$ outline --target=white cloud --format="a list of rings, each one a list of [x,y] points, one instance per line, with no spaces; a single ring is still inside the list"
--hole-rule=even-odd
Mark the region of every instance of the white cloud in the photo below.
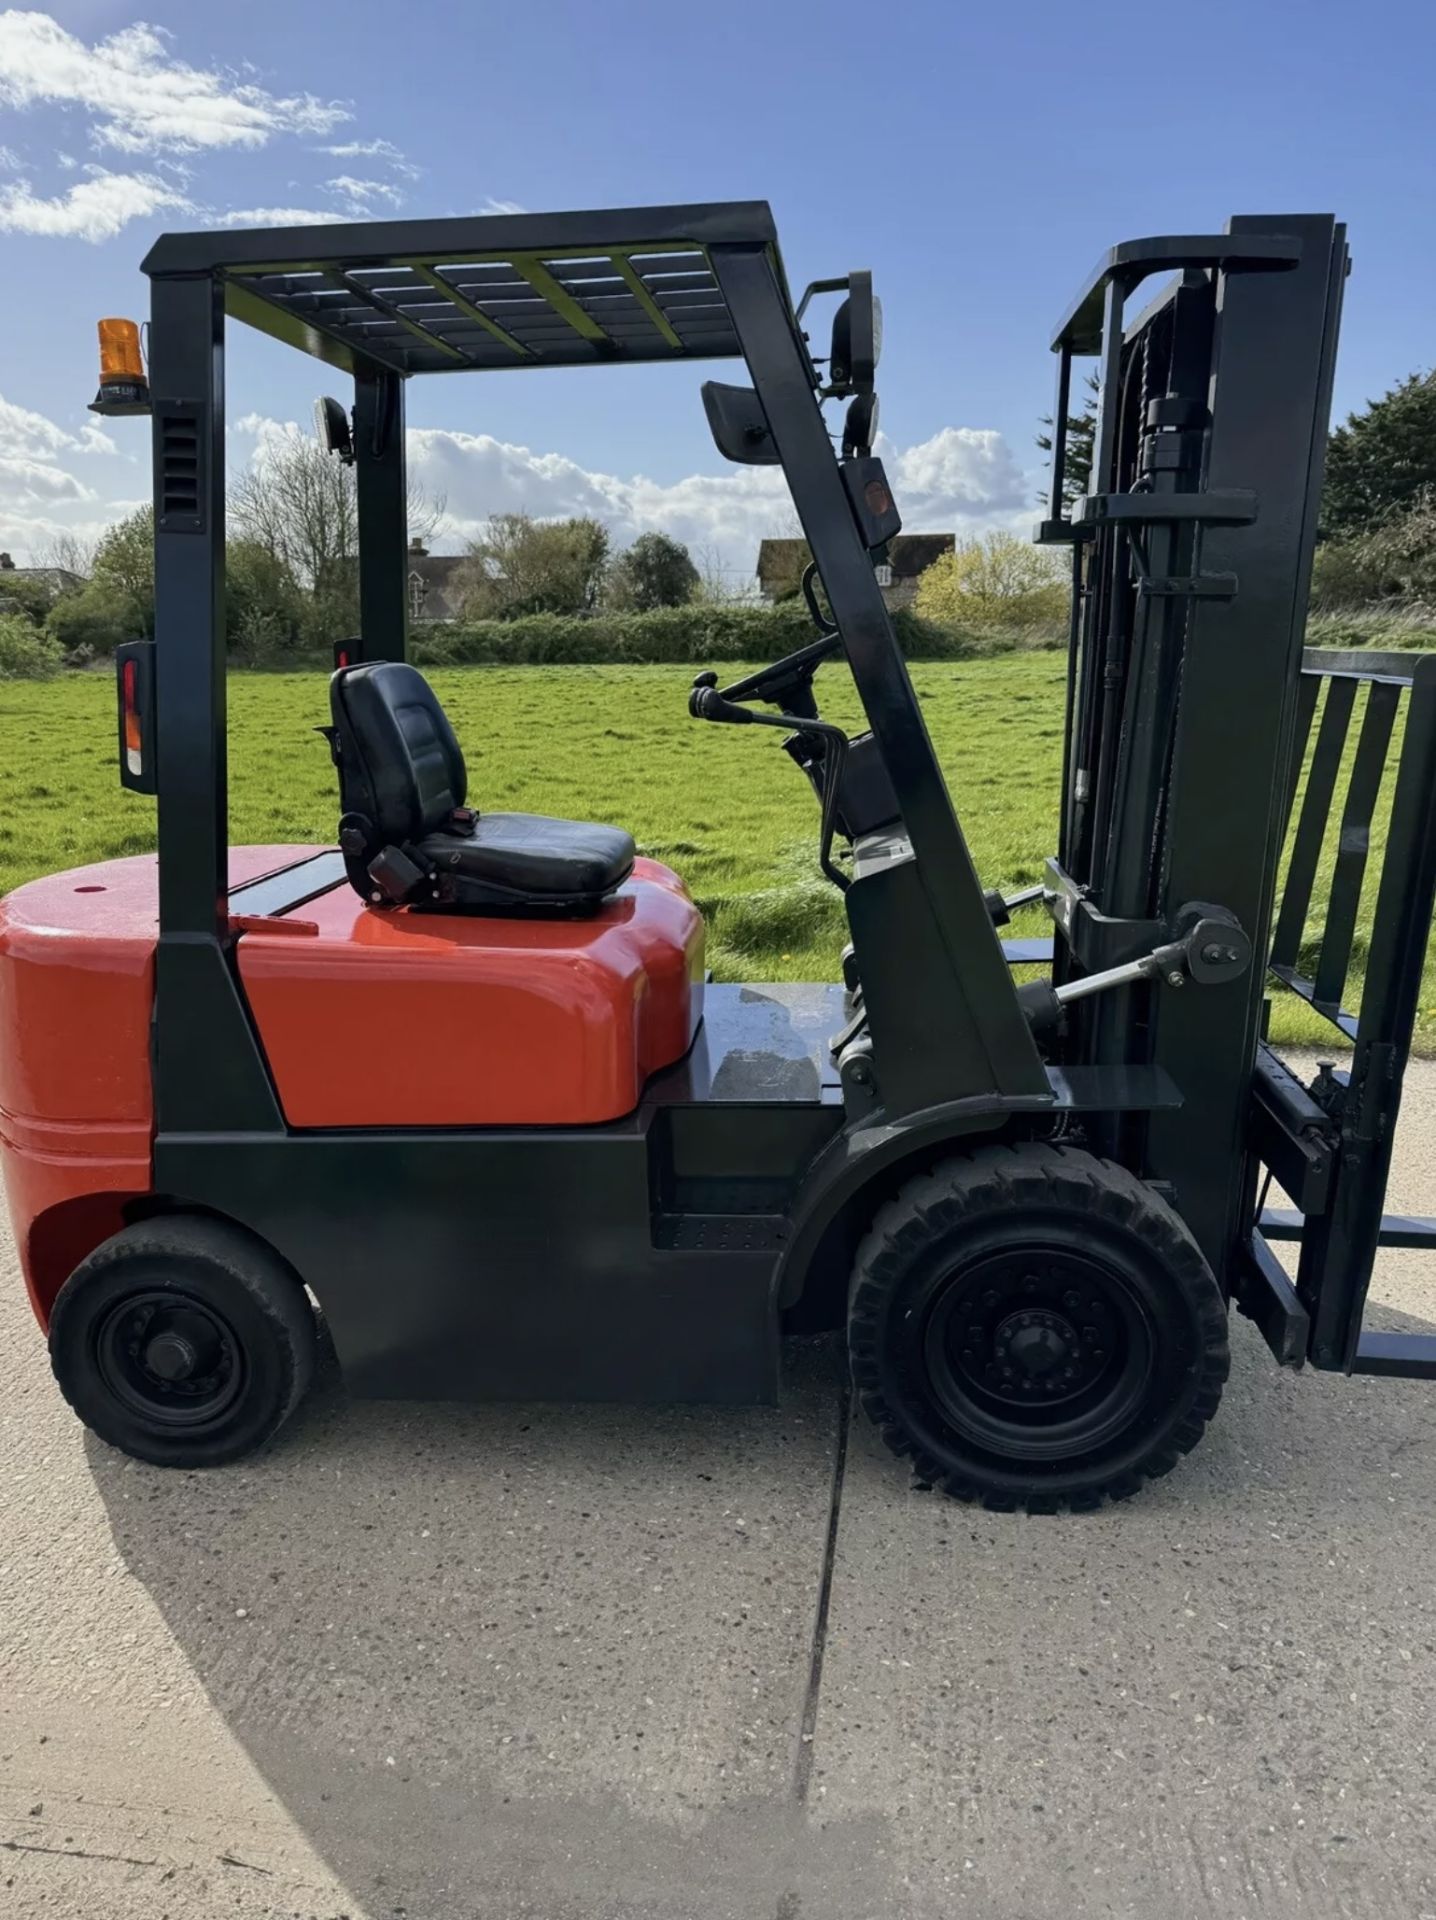
[[[403,198],[402,191],[390,183],[361,178],[344,174],[324,182],[325,190],[356,210],[358,218],[368,217],[368,210],[375,201],[391,204],[399,203]]]
[[[353,140],[352,141],[318,147],[316,151],[340,159],[373,159],[385,162],[396,172],[411,179],[417,178],[420,172],[394,144],[384,139]]]
[[[162,31],[139,22],[89,46],[46,13],[13,9],[0,13],[0,104],[25,109],[44,104],[79,108],[92,117],[91,141],[129,154],[262,147],[278,134],[325,135],[352,117],[347,107],[306,93],[283,97],[218,70],[195,68],[172,56]]]
[[[760,539],[793,528],[792,503],[780,468],[759,467],[695,474],[668,483],[589,470],[563,454],[539,452],[485,435],[411,428],[408,439],[410,473],[432,494],[446,497],[443,544],[457,547],[476,534],[491,513],[517,511],[541,518],[588,514],[605,522],[620,546],[645,530],[661,530],[715,557],[735,580],[752,572]],[[903,450],[887,444],[882,451],[908,531],[952,531],[965,538],[996,528],[1024,528],[1032,518],[1031,487],[1000,434],[989,430],[945,427],[927,441]],[[257,460],[277,437],[300,432],[297,426],[250,415],[237,423],[237,431],[254,437]]]
[[[0,394],[0,454],[41,450],[52,454],[75,445],[73,437],[45,416],[6,400]]]
[[[1032,486],[1000,432],[990,429],[947,427],[917,446],[896,452],[882,435],[878,446],[889,469],[896,496],[912,531],[923,530],[945,516],[949,522],[976,515],[990,521],[994,514],[1032,513]]]
[[[0,144],[0,170],[14,171],[19,169],[21,163],[18,156],[12,148]]]
[[[33,501],[92,500],[97,497],[94,492],[62,468],[44,461],[25,457],[0,454],[0,500],[22,503]]]
[[[56,196],[37,195],[25,179],[0,189],[0,230],[98,242],[117,236],[130,221],[164,210],[194,211],[190,200],[153,174],[120,174],[93,167],[87,177]]]
[[[0,549],[13,553],[20,565],[39,564],[58,539],[68,535],[90,545],[111,522],[139,504],[132,500],[104,499],[96,488],[70,470],[66,462],[88,454],[119,454],[115,442],[99,427],[86,423],[76,434],[40,413],[0,397]]]
[[[62,462],[64,454],[86,450],[86,439],[76,437],[44,415],[0,398],[0,510],[23,510],[38,504],[93,501],[97,497],[93,489],[66,469]]]
[[[258,207],[231,211],[208,220],[207,224],[225,228],[240,228],[254,226],[296,226],[338,224],[353,220],[354,214],[330,209],[319,210],[288,207]]]

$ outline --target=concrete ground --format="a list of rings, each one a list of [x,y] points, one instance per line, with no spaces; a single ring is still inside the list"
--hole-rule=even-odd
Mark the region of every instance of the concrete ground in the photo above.
[[[1246,1322],[1235,1323],[1235,1375],[1212,1434],[1175,1474],[1122,1507],[1071,1520],[988,1516],[909,1489],[905,1473],[846,1412],[837,1352],[821,1342],[797,1348],[782,1408],[752,1414],[349,1405],[332,1379],[262,1463],[209,1476],[170,1475],[130,1463],[85,1436],[58,1399],[7,1248],[0,1262],[0,1915],[107,1920],[390,1920],[757,1920],[1087,1916],[1436,1916],[1436,1392],[1420,1384],[1280,1375]],[[1392,1205],[1436,1213],[1436,1066],[1413,1068]],[[1410,1325],[1427,1317],[1417,1256],[1395,1254],[1382,1268],[1371,1320]]]

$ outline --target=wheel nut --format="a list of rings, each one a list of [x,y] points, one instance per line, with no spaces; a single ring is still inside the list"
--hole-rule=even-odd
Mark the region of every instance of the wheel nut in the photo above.
[[[1074,1291],[1070,1290],[1063,1294],[1063,1304],[1070,1309],[1078,1309],[1082,1303],[1080,1295]]]
[[[989,1307],[995,1306],[998,1302],[999,1297],[996,1291],[989,1289],[982,1296],[984,1304]]]

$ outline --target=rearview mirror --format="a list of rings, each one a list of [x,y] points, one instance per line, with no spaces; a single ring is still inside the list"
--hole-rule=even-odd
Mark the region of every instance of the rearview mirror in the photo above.
[[[780,457],[758,395],[753,389],[707,381],[702,388],[703,403],[713,437],[719,452],[730,461],[743,464],[780,464]]]
[[[849,293],[838,309],[833,322],[829,368],[829,380],[832,391],[839,395],[872,390],[883,338],[881,304],[873,292],[871,271],[857,269],[848,276]]]
[[[351,425],[348,415],[339,401],[329,397],[323,397],[315,401],[315,422],[318,441],[325,452],[336,455],[345,465],[352,465],[355,459]]]

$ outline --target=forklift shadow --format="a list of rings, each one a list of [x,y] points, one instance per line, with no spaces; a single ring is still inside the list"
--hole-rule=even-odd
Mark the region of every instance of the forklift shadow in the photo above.
[[[796,1913],[796,1889],[831,1912],[891,1910],[881,1879],[885,1820],[809,1826],[802,1804],[808,1750],[802,1741],[838,1445],[840,1352],[832,1341],[796,1342],[780,1407],[759,1411],[349,1403],[330,1358],[318,1391],[281,1441],[251,1466],[202,1475],[141,1468],[87,1438],[90,1468],[124,1565],[147,1589],[213,1706],[292,1820],[346,1889],[351,1917],[403,1914],[458,1920]]]

